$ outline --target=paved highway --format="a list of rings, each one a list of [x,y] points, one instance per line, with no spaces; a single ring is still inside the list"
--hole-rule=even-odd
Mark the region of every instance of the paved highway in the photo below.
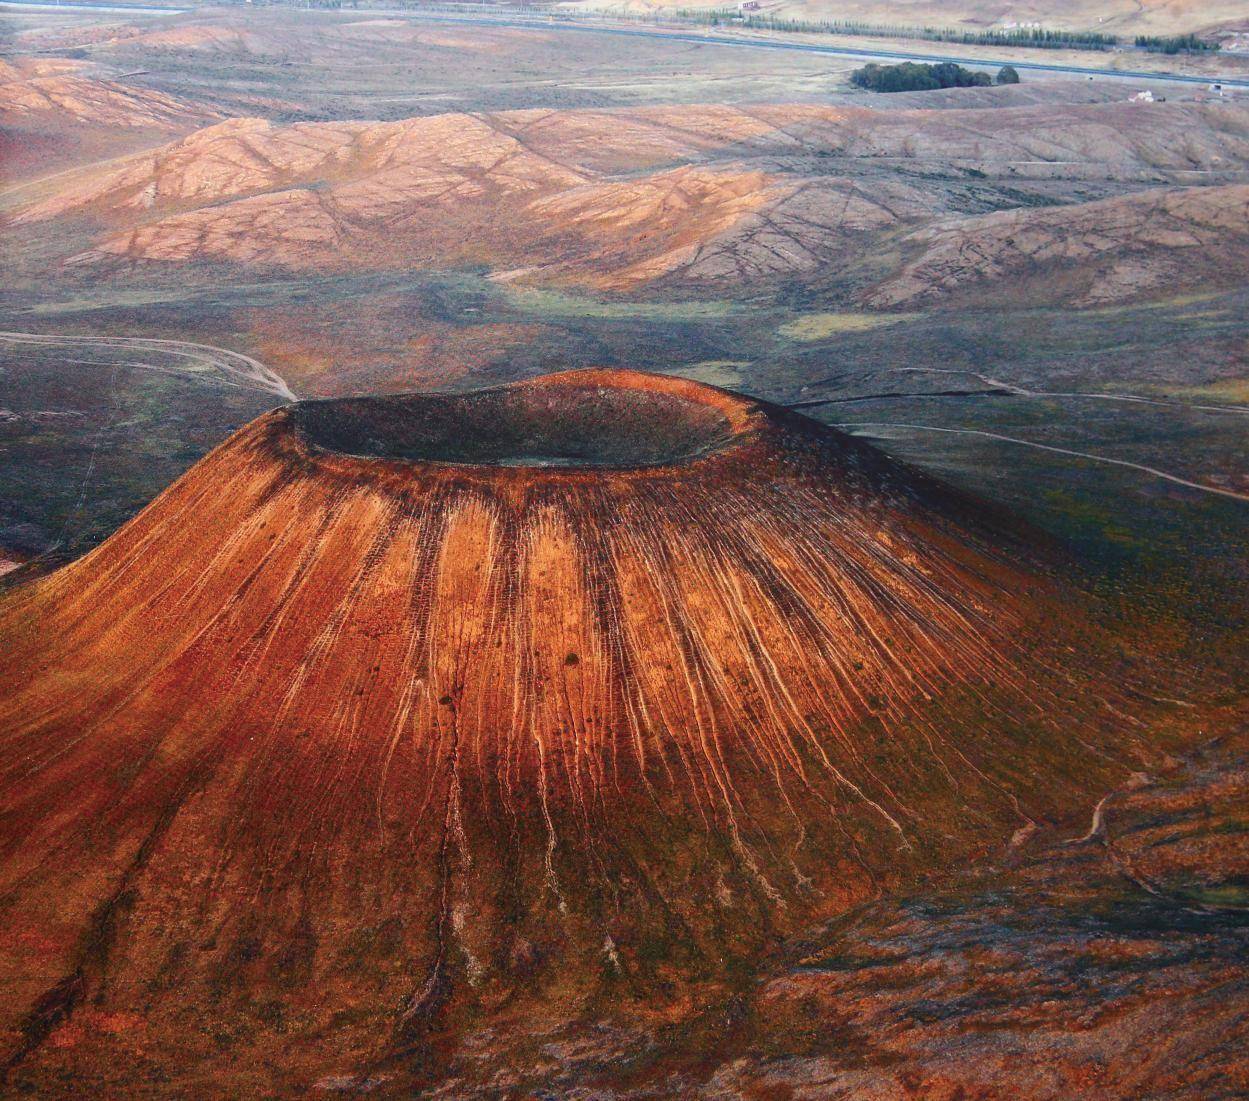
[[[484,26],[497,26],[546,29],[660,39],[740,48],[786,50],[878,61],[912,61],[930,63],[950,62],[981,68],[998,68],[1007,63],[1020,71],[1110,79],[1141,80],[1203,86],[1219,83],[1225,88],[1249,90],[1249,78],[1190,75],[1100,68],[1021,60],[1000,55],[991,58],[914,52],[887,47],[867,49],[774,38],[750,37],[703,32],[575,21],[569,19],[415,12],[409,9],[369,9],[369,14],[383,14],[420,20]]]

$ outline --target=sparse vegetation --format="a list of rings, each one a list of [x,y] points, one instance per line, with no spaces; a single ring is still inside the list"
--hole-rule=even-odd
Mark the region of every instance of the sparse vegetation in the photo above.
[[[871,91],[889,93],[893,92],[933,90],[954,87],[988,86],[992,81],[987,73],[973,71],[953,63],[928,64],[904,62],[896,65],[882,65],[870,63],[852,73],[850,79],[853,84]]]

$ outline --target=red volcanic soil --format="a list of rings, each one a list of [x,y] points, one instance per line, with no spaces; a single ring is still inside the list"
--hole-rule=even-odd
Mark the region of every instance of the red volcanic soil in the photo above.
[[[1147,758],[1109,681],[1114,668],[1069,594],[1036,571],[1020,538],[983,526],[977,507],[859,442],[790,413],[697,384],[627,372],[574,372],[480,393],[303,402],[265,415],[228,440],[97,550],[0,602],[0,922],[3,1035],[10,1085],[51,1095],[64,1081],[101,1096],[307,1096],[312,1085],[410,1091],[429,1079],[465,1028],[499,1013],[551,1013],[602,1006],[675,1019],[781,936],[916,874],[961,863],[1034,823],[1074,820]]]

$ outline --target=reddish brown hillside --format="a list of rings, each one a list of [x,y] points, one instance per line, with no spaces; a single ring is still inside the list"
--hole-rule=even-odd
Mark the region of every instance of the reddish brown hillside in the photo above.
[[[35,58],[23,57],[8,61],[0,60],[0,124],[7,126],[80,126],[160,130],[185,130],[213,118],[211,111],[195,107],[160,93],[89,75],[89,65],[57,58]]]
[[[1067,263],[1086,282],[1128,256],[1107,282],[1109,296],[1167,285],[1177,276],[1160,250],[1197,241],[1210,255],[1197,272],[1202,280],[1228,283],[1244,228],[1237,186],[1204,187],[1236,175],[1249,160],[1244,109],[1234,105],[1120,103],[927,111],[796,105],[452,113],[387,122],[345,121],[280,124],[261,118],[232,118],[124,159],[112,158],[23,195],[8,219],[12,227],[50,222],[45,237],[64,235],[75,244],[59,260],[116,276],[135,265],[221,263],[319,273],[481,265],[513,279],[624,291],[661,282],[725,285],[883,263],[893,273],[864,293],[879,306],[940,296],[987,273],[1015,286],[1022,266],[1053,258]],[[1045,192],[1055,177],[1087,179],[1096,193],[1108,182],[1200,182],[1203,187],[968,216],[1021,198],[1013,189],[1022,179]],[[921,186],[918,180],[952,171],[963,181],[954,190]],[[1153,232],[1146,216],[1162,218],[1164,232]]]
[[[1067,207],[1003,211],[976,217],[943,219],[903,238],[903,247],[919,250],[917,257],[864,297],[868,305],[885,308],[933,300],[992,296],[996,285],[1005,285],[1007,296],[1026,294],[1032,302],[1056,301],[1087,307],[1207,286],[1240,286],[1249,260],[1249,185],[1235,184],[1216,187],[1157,190]]]
[[[786,412],[692,383],[623,372],[578,372],[471,395],[305,402],[265,415],[228,441],[95,552],[0,604],[0,929],[6,1054],[11,1083],[48,1090],[69,1070],[81,1090],[112,1096],[305,1096],[313,1083],[408,1087],[470,1019],[608,1000],[678,1016],[700,984],[731,983],[735,964],[812,918],[837,912],[908,874],[958,862],[1032,824],[1080,813],[1137,765],[1133,726],[1083,667],[1108,668],[1072,604],[1020,562],[1016,543],[974,525],[960,499],[858,442]]]

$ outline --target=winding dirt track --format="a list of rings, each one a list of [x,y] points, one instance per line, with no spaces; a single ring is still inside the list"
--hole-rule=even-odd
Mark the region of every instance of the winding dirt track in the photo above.
[[[296,396],[276,372],[253,358],[231,350],[194,342],[153,338],[84,336],[0,331],[0,341],[18,345],[92,347],[147,352],[170,357],[176,361],[190,361],[185,365],[161,365],[134,361],[123,364],[132,368],[203,379],[208,378],[230,385],[272,393],[287,401],[296,401]]]
[[[878,428],[921,431],[980,437],[1002,442],[1029,447],[1053,453],[1132,469],[1194,490],[1242,501],[1249,501],[1249,494],[1196,482],[1154,467],[1102,455],[1035,442],[984,430],[953,428],[907,423],[883,422],[859,422],[837,425],[841,429],[847,431]]]

